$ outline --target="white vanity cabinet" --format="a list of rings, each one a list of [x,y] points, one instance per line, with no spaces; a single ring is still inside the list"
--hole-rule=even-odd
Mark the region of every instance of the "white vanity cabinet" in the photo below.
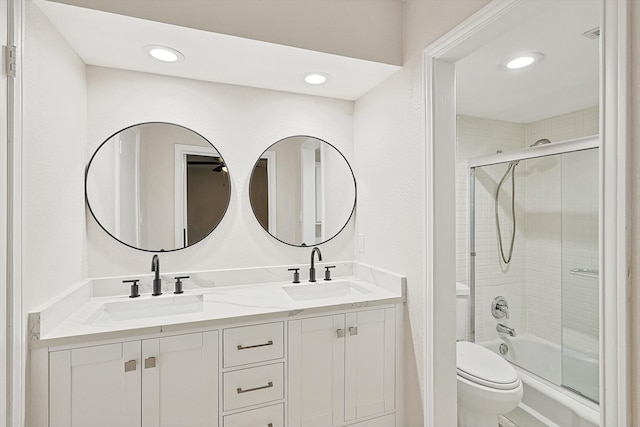
[[[288,370],[289,374],[288,413],[289,427],[324,427],[348,425],[390,427],[395,427],[395,416],[389,413],[395,411],[396,365],[396,314],[394,308],[382,308],[334,315],[313,317],[289,322],[288,337],[289,344]],[[378,419],[357,423],[360,419],[378,416],[387,415]]]
[[[142,427],[209,427],[218,425],[218,331],[212,331],[201,333],[187,334],[146,340],[142,340]]]
[[[83,426],[106,427],[114,426],[131,427],[139,427],[141,416],[141,372],[140,367],[141,343],[137,341],[79,348],[51,352],[49,356],[50,375],[49,380],[49,389],[50,427],[78,427]]]
[[[49,427],[55,427],[175,427],[209,427],[218,426],[218,331],[212,331],[117,343],[52,351],[49,355]]]
[[[75,343],[32,349],[32,368],[35,397],[32,401],[33,427],[355,427],[401,427],[401,395],[397,396],[398,384],[402,381],[401,356],[401,304],[334,311],[316,311],[312,314],[296,313],[294,318],[275,318],[260,322],[215,325],[215,330],[204,329],[164,332],[133,338],[112,339],[87,343],[76,337]]]

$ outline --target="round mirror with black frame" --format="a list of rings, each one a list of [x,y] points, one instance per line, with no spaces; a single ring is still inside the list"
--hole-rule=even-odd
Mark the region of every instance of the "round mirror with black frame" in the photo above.
[[[356,201],[356,181],[352,170],[344,155],[330,143],[311,136],[298,135],[285,138],[276,142],[266,149],[255,163],[250,180],[249,193],[252,209],[256,218],[264,230],[278,240],[289,245],[302,247],[318,245],[332,239],[342,231],[349,221],[355,209]]]
[[[231,198],[231,185],[227,166],[219,151],[203,136],[183,126],[161,122],[148,122],[130,126],[115,133],[98,147],[87,166],[85,177],[85,195],[90,212],[98,223],[111,237],[132,248],[153,252],[175,251],[192,245],[208,236],[218,225],[226,213]]]

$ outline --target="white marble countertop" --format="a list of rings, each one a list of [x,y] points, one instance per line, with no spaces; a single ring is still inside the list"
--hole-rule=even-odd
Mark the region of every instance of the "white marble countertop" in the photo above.
[[[128,335],[165,332],[174,329],[203,327],[225,323],[260,321],[272,318],[283,318],[321,311],[341,310],[377,305],[404,302],[404,278],[399,276],[354,263],[344,263],[344,272],[358,272],[358,275],[334,277],[332,281],[319,281],[314,284],[306,282],[294,285],[289,281],[253,284],[236,284],[229,286],[186,288],[183,294],[176,295],[170,290],[159,296],[151,296],[148,292],[135,299],[126,295],[102,295],[95,283],[88,283],[41,309],[30,314],[31,345],[52,345],[59,341],[75,340],[81,337],[88,338],[112,337],[119,333]],[[284,289],[288,287],[296,287],[295,291],[308,291],[310,285],[320,289],[312,298],[295,301]],[[324,294],[324,286],[347,288],[338,296]],[[148,309],[149,313],[141,314]]]

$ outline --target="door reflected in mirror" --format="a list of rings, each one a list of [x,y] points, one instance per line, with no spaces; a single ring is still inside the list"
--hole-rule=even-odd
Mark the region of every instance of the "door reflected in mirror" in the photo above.
[[[105,141],[95,152],[87,168],[85,183],[86,198],[90,211],[100,226],[111,236],[124,244],[137,249],[156,252],[177,250],[195,244],[209,235],[221,221],[228,207],[231,193],[229,174],[224,160],[214,146],[198,133],[181,126],[168,123],[151,122],[131,126],[116,133]]]
[[[344,155],[332,145],[318,138],[307,136],[293,136],[281,140],[270,146],[255,163],[252,174],[249,189],[251,205],[256,218],[265,231],[284,243],[295,246],[311,246],[323,243],[335,237],[347,224],[354,210],[356,201],[356,184],[353,172]]]

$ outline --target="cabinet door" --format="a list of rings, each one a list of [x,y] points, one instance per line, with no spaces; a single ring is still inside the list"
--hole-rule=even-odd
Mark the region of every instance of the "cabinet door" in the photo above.
[[[50,427],[136,427],[140,426],[141,377],[140,362],[140,341],[135,341],[52,352],[50,354]]]
[[[344,330],[344,315],[337,315],[298,320],[289,322],[289,343],[288,366],[289,370],[288,423],[289,427],[327,427],[344,421],[344,351],[345,347]]]
[[[395,312],[393,308],[347,313],[346,322],[345,409],[345,417],[347,421],[387,412],[395,409]]]
[[[189,334],[142,341],[142,398],[143,402],[142,419],[142,427],[214,427],[218,425],[218,331]]]

